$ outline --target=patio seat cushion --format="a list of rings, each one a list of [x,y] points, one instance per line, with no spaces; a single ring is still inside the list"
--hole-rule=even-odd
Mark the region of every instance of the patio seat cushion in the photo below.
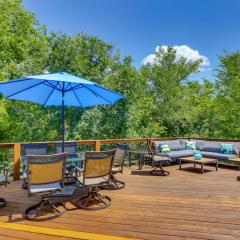
[[[60,191],[62,188],[60,183],[58,181],[57,183],[43,184],[34,185],[30,185],[30,193],[34,194],[39,193],[49,192]]]
[[[52,194],[51,196],[54,197],[63,197],[72,196],[76,189],[76,186],[72,186],[66,185],[62,188],[62,191],[58,191]]]
[[[200,153],[204,156],[202,157],[206,157],[211,158],[222,160],[227,160],[238,157],[236,154],[226,154],[214,152],[201,151]]]
[[[121,167],[119,166],[113,166],[112,168],[112,172],[120,172],[121,171]]]
[[[88,186],[93,185],[97,185],[103,183],[107,182],[105,181],[107,180],[102,177],[98,177],[96,178],[85,178],[85,183],[86,187],[88,184]],[[78,179],[83,185],[83,176],[79,176],[81,177],[78,177]]]
[[[171,151],[182,150],[185,148],[185,144],[180,140],[168,140],[164,141],[155,141],[153,142],[155,146],[156,151],[159,151],[160,153],[159,149],[160,145],[168,145],[171,150]]]
[[[172,151],[167,154],[170,158],[178,158],[182,157],[193,156],[194,152],[193,150],[180,150],[178,151]]]

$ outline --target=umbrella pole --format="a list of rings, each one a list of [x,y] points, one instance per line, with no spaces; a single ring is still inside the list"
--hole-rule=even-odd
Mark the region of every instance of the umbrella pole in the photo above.
[[[62,152],[64,152],[64,148],[65,136],[65,128],[64,124],[65,126],[64,121],[65,114],[64,109],[64,89],[63,90],[62,93],[62,111],[61,109],[62,115],[62,132],[61,130],[62,138]],[[63,82],[63,89],[64,88],[64,83]]]

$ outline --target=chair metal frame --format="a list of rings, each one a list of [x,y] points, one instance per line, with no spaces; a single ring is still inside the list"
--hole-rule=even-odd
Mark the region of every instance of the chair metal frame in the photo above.
[[[27,159],[27,155],[44,155],[44,156],[48,154],[48,144],[46,143],[26,143],[28,144],[23,144],[23,155],[21,157],[21,161],[23,164],[24,160],[26,164]],[[27,177],[24,176],[23,181],[22,188],[24,189],[28,189],[28,186]],[[27,172],[27,164],[24,165],[23,174]]]
[[[118,144],[116,149],[115,149],[113,161],[113,167],[110,176],[110,184],[112,184],[108,187],[106,187],[107,189],[112,190],[119,190],[124,188],[125,186],[125,182],[121,181],[114,176],[119,173],[123,173],[123,169],[126,156],[129,148],[124,145],[122,145]],[[124,151],[123,155],[121,159],[119,159],[115,158],[117,157],[117,152],[119,151]],[[114,170],[114,167],[118,167],[121,169],[119,170]],[[120,164],[115,163],[118,161],[120,160]]]
[[[85,156],[86,156],[84,164],[84,170],[82,174],[82,181],[83,182],[79,181],[83,186],[86,189],[87,193],[86,195],[78,199],[77,204],[79,208],[81,208],[94,211],[95,210],[99,210],[104,209],[110,206],[111,206],[111,198],[107,196],[103,195],[99,193],[101,190],[105,189],[105,186],[110,184],[111,175],[112,163],[113,165],[114,150],[109,150],[111,151],[105,151],[93,152],[95,151],[86,152]],[[105,172],[101,174],[97,173],[93,176],[89,177],[86,173],[89,169],[88,168],[88,163],[89,161],[93,161],[104,160],[104,159],[108,159],[109,163],[109,169]],[[102,177],[106,178],[105,180],[95,184],[86,184],[86,179],[91,179],[104,178]],[[95,207],[94,204],[99,204]],[[90,203],[93,202],[93,204]]]
[[[4,185],[6,188],[8,183],[9,185],[10,183],[8,179],[9,169],[8,169],[6,164],[3,164],[2,175],[0,176],[4,176],[5,179],[4,180],[0,182],[0,185]],[[5,199],[4,198],[0,198],[0,208],[4,207],[4,205],[5,207],[7,203]]]
[[[29,196],[36,195],[41,196],[41,201],[35,205],[34,205],[25,210],[25,219],[32,221],[43,221],[53,219],[58,217],[62,215],[66,212],[66,208],[65,204],[61,201],[54,199],[54,195],[58,190],[58,189],[43,191],[41,192],[31,193],[31,185],[46,185],[52,183],[59,183],[62,191],[64,185],[64,181],[67,153],[59,153],[61,154],[45,155],[27,155],[27,168],[28,170],[27,175],[28,185],[29,183],[28,192]],[[46,180],[46,182],[32,183],[32,174],[35,174],[30,171],[31,165],[54,164],[62,161],[61,178],[55,180],[50,182]],[[51,216],[41,217],[40,213],[47,208],[54,213]],[[63,209],[61,210],[58,209],[59,205]],[[33,212],[33,214],[30,213]]]

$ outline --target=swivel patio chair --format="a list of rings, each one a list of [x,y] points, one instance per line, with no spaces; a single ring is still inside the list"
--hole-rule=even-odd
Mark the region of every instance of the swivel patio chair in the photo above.
[[[77,203],[78,207],[88,210],[98,210],[108,208],[111,204],[111,199],[107,196],[100,194],[99,192],[104,189],[104,186],[109,185],[114,153],[114,149],[109,151],[93,152],[86,152],[85,159],[85,165],[83,173],[78,179],[78,180],[83,186],[86,190],[87,194],[79,199]]]
[[[66,209],[65,203],[63,201],[57,200],[55,194],[59,192],[63,191],[64,185],[64,179],[66,163],[66,153],[60,153],[62,154],[46,155],[27,155],[27,170],[28,188],[29,196],[38,195],[36,196],[41,196],[41,201],[37,204],[30,207],[25,211],[25,216],[27,220],[36,221],[41,221],[53,219],[62,215],[65,213]],[[67,194],[71,195],[75,189],[73,187],[72,192]]]
[[[23,145],[23,154],[21,157],[21,163],[23,166],[23,182],[22,187],[23,189],[27,189],[28,188],[27,177],[27,155],[47,155],[48,153],[48,144],[46,143],[28,143]]]
[[[118,144],[114,154],[112,170],[110,176],[110,184],[112,184],[108,187],[107,185],[106,189],[113,190],[117,190],[121,189],[125,187],[125,182],[119,180],[114,176],[119,173],[123,173],[124,162],[125,160],[128,148],[124,145],[122,145]]]
[[[149,172],[151,175],[162,176],[166,176],[170,174],[170,172],[163,169],[163,165],[169,165],[171,164],[171,160],[168,156],[163,153],[159,153],[156,148],[154,144],[155,143],[151,144],[152,143],[148,142],[148,150],[149,152],[147,156],[145,156],[145,164],[150,166],[154,169]]]
[[[9,184],[10,183],[8,179],[8,171],[9,171],[4,163],[2,170],[2,174],[0,176],[0,185],[4,185],[6,188],[8,183]],[[0,198],[0,208],[5,206],[6,204],[6,200],[4,198]]]

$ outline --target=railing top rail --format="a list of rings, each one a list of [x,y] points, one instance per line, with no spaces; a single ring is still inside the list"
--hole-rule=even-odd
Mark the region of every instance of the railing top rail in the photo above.
[[[172,138],[164,137],[165,138],[161,137],[158,138],[156,137],[152,138],[143,138],[115,139],[110,139],[90,140],[77,140],[65,141],[68,142],[75,142],[79,145],[95,145],[96,143],[97,142],[101,144],[107,144],[124,142],[126,143],[143,142],[159,140],[166,140],[185,139],[206,140],[211,141],[217,141],[222,142],[220,141],[236,142],[240,142],[240,139],[232,139],[216,138],[188,137],[170,137]],[[0,143],[0,148],[11,148],[15,145],[13,144],[21,144],[19,145],[28,144],[37,144],[46,143],[50,146],[53,146],[58,143],[61,143],[61,141],[48,141],[44,142],[28,142],[8,143]]]

